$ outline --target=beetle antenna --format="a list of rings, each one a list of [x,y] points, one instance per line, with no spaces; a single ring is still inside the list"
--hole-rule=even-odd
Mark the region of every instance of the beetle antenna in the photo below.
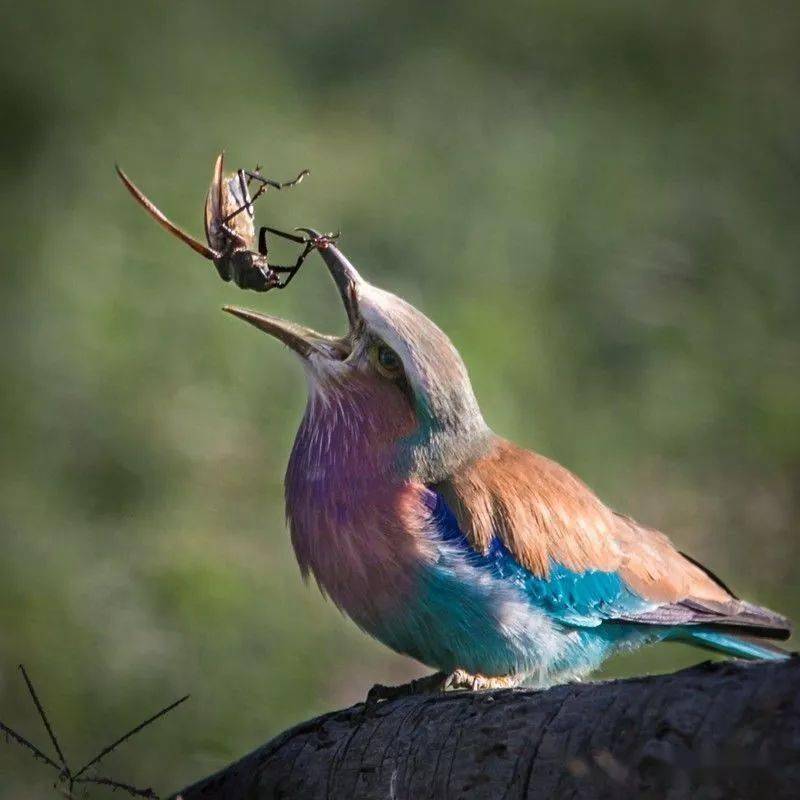
[[[172,222],[149,200],[127,176],[118,165],[114,166],[121,180],[131,194],[159,224],[190,247],[196,252],[210,260],[217,258],[221,255],[195,239]]]

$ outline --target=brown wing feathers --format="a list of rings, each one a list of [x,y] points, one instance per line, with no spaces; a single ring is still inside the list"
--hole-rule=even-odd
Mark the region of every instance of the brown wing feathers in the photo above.
[[[596,569],[611,570],[620,566],[621,554],[611,533],[614,526],[614,515],[577,478],[554,462],[499,439],[494,448],[487,454],[463,468],[446,482],[437,487],[452,509],[469,541],[479,552],[487,552],[494,536],[498,536],[522,565],[541,578],[548,574],[550,562],[555,558],[568,568],[581,571],[591,566]]]
[[[499,439],[490,451],[436,487],[455,515],[467,539],[477,551],[486,553],[496,535],[523,566],[539,577],[547,577],[552,562],[580,572],[587,570],[616,571],[639,596],[660,604],[658,608],[635,617],[635,621],[652,624],[704,623],[784,638],[789,634],[789,621],[769,610],[738,600],[712,572],[678,551],[666,536],[606,507],[587,486],[566,469],[546,458]]]

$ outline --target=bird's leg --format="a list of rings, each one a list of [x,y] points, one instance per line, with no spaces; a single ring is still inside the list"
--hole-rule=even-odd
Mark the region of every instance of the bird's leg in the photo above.
[[[387,686],[380,684],[375,684],[368,693],[365,704],[369,708],[376,706],[381,700],[392,700],[417,694],[440,691],[444,689],[447,676],[443,671],[435,673],[397,686]]]
[[[392,700],[416,694],[462,690],[475,691],[486,691],[515,688],[522,683],[523,675],[487,676],[478,673],[473,674],[461,669],[457,669],[449,674],[439,672],[396,686],[374,685],[368,693],[365,704],[367,708],[374,708],[381,700]]]
[[[506,689],[513,688],[519,685],[522,680],[522,676],[513,675],[497,676],[486,676],[478,673],[472,674],[462,669],[455,669],[447,678],[443,687],[443,691],[465,690],[476,691]]]

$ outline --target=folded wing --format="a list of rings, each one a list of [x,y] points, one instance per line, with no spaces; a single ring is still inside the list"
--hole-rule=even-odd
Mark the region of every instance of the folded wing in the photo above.
[[[550,460],[498,438],[491,450],[435,487],[469,546],[480,556],[494,561],[498,568],[515,572],[512,579],[524,581],[528,590],[539,596],[551,614],[573,624],[598,624],[603,620],[667,626],[704,626],[768,638],[787,638],[791,632],[788,620],[769,610],[740,600],[709,570],[677,550],[666,536],[608,508],[572,473]]]

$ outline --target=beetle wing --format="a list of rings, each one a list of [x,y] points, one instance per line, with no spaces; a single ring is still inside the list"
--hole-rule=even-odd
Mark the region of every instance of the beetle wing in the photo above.
[[[223,228],[224,224],[236,238],[235,244],[240,247],[251,249],[255,235],[254,224],[254,211],[246,180],[241,171],[224,177],[224,153],[220,153],[215,163],[213,175],[206,202],[205,217],[206,236],[210,246],[218,251],[223,251],[232,236]]]
[[[224,152],[221,152],[216,159],[211,182],[206,199],[204,220],[206,237],[209,245],[220,253],[225,247],[225,238],[219,224],[222,217],[221,208],[223,177]]]
[[[255,232],[254,223],[254,209],[245,176],[240,170],[225,178],[225,189],[222,199],[223,218],[230,218],[227,224],[241,239],[246,248],[252,249]]]

